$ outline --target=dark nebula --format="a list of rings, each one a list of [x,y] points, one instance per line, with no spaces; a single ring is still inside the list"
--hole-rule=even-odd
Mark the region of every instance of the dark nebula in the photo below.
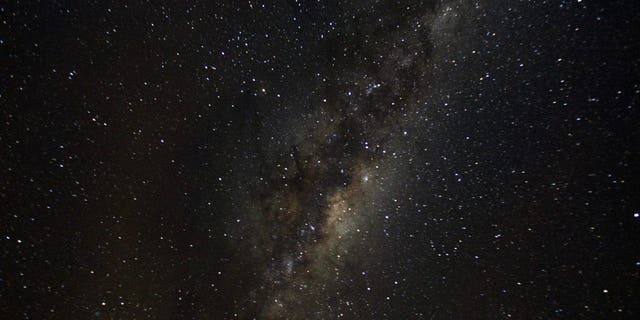
[[[0,243],[0,319],[633,319],[638,316],[640,279],[639,114],[639,5],[632,1],[295,1],[69,2],[16,1],[0,5],[2,54],[1,109]]]

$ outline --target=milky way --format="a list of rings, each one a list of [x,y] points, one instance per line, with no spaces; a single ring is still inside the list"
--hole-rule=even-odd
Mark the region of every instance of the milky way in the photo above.
[[[266,184],[280,186],[275,190],[269,186],[263,192],[265,197],[259,200],[261,207],[252,209],[249,214],[258,216],[254,232],[248,237],[253,239],[254,249],[264,252],[271,265],[265,272],[258,292],[257,313],[267,318],[295,317],[300,315],[330,317],[336,315],[318,305],[318,297],[328,290],[338,290],[349,285],[344,279],[346,265],[367,264],[358,256],[363,254],[349,242],[357,241],[362,221],[373,221],[372,216],[382,214],[374,200],[384,198],[384,184],[377,179],[393,180],[399,178],[379,166],[393,166],[395,170],[402,170],[395,164],[388,164],[397,154],[391,150],[402,148],[404,153],[411,153],[411,147],[397,146],[404,140],[410,140],[406,127],[415,128],[423,115],[420,110],[434,95],[430,82],[434,81],[434,66],[444,63],[439,46],[455,40],[448,32],[455,29],[459,12],[465,9],[461,3],[442,3],[424,8],[423,13],[405,21],[389,34],[378,36],[376,46],[364,42],[362,50],[371,52],[362,58],[380,59],[376,67],[366,71],[348,66],[335,76],[354,85],[351,90],[336,83],[321,84],[316,91],[333,93],[329,101],[320,94],[310,96],[315,111],[291,127],[290,152],[279,152],[286,156],[275,165],[277,173]],[[372,27],[362,31],[364,37],[377,31]],[[316,308],[307,309],[316,303]],[[369,246],[376,245],[371,240]]]

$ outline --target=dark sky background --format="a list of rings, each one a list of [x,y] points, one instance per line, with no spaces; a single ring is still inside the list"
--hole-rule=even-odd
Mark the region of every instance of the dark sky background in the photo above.
[[[634,1],[320,1],[124,1],[12,1],[0,3],[0,319],[635,319],[640,312],[640,201],[639,56],[640,5]]]

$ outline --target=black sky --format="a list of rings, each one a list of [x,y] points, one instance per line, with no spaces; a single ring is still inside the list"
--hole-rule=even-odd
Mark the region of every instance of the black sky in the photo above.
[[[639,312],[640,264],[639,129],[639,5],[632,1],[299,1],[240,1],[127,2],[15,1],[0,4],[0,105],[0,214],[0,319],[353,319],[634,319]]]

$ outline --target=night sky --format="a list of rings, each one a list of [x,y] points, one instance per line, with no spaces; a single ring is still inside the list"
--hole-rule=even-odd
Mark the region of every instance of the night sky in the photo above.
[[[341,1],[301,0],[293,1],[79,1],[9,1],[0,3],[0,319],[637,319],[640,314],[640,3],[633,1],[445,1]]]

